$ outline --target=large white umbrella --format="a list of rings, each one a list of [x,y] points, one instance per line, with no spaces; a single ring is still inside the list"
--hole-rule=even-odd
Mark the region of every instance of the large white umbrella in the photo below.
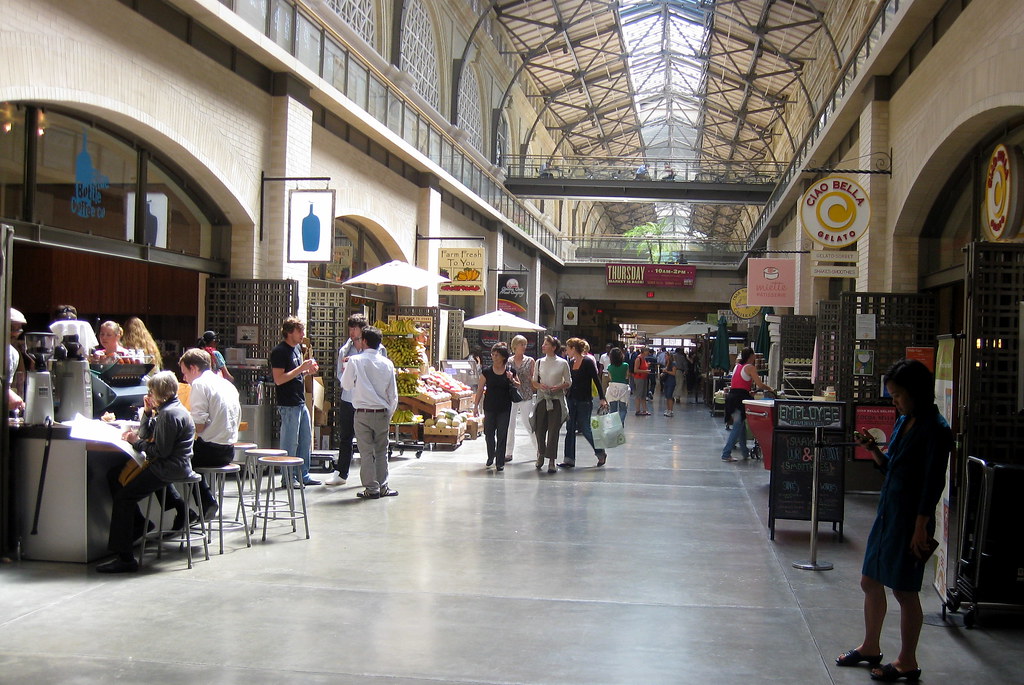
[[[365,284],[402,286],[415,290],[442,283],[451,282],[449,278],[428,271],[407,263],[395,260],[372,269],[358,276],[348,279],[342,285]]]
[[[502,332],[525,332],[542,331],[546,328],[502,310],[497,310],[486,314],[466,320],[463,325],[467,328],[482,330]]]
[[[657,337],[688,337],[700,335],[706,335],[716,330],[716,327],[700,320],[695,320],[652,334]]]

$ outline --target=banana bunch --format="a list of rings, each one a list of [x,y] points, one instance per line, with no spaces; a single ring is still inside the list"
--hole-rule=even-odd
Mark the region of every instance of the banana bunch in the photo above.
[[[399,395],[414,395],[418,394],[418,389],[419,381],[417,373],[403,372],[397,372],[396,378],[397,391]]]
[[[420,343],[411,338],[405,337],[389,337],[386,343],[387,353],[390,360],[398,367],[418,367],[421,363],[421,357],[424,351],[424,346]]]
[[[408,409],[397,409],[391,418],[391,423],[410,423],[414,422],[414,413]]]
[[[411,320],[405,319],[398,319],[392,323],[388,323],[380,320],[376,321],[374,325],[381,330],[382,334],[391,336],[408,335],[415,335],[419,333],[415,325]]]

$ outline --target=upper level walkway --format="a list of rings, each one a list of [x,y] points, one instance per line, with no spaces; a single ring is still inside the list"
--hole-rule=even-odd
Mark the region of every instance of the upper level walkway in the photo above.
[[[711,164],[689,160],[661,160],[649,159],[643,162],[619,158],[597,157],[556,159],[549,157],[517,157],[508,159],[505,187],[518,197],[647,202],[690,202],[708,204],[765,204],[775,187],[784,165],[771,162],[743,162]]]

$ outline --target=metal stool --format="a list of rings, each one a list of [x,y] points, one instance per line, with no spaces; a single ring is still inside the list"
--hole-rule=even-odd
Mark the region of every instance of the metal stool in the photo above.
[[[278,449],[268,449],[253,447],[245,450],[245,468],[250,487],[249,491],[246,498],[250,507],[255,513],[259,508],[258,493],[259,495],[259,467],[257,462],[260,457],[267,456],[288,456],[287,450]],[[239,511],[241,510],[242,504],[240,499],[239,506]],[[236,519],[238,516],[238,512],[236,512]]]
[[[291,520],[293,534],[297,529],[296,521],[300,518],[304,521],[306,539],[310,538],[304,491],[304,487],[292,488],[291,484],[301,472],[303,460],[297,457],[272,455],[258,457],[257,462],[261,471],[257,479],[256,500],[259,501],[260,493],[260,483],[264,472],[267,477],[267,491],[264,495],[262,512],[257,508],[253,514],[252,530],[255,531],[257,518],[263,518],[262,541],[266,540],[267,520]],[[286,502],[274,499],[271,495],[277,468],[281,470],[281,476],[285,483],[288,496]],[[297,488],[300,495],[301,503],[301,512],[295,508],[294,492]]]
[[[150,494],[147,503],[145,519],[149,522],[153,500],[158,500],[160,504],[160,513],[155,534],[158,542],[156,558],[160,559],[162,554],[162,542],[177,542],[186,546],[188,568],[192,569],[192,550],[193,528],[188,516],[188,503],[194,500],[199,502],[199,484],[203,478],[196,473],[191,478],[173,481],[169,484],[182,486],[182,496],[186,504],[186,519],[183,530],[179,535],[163,540],[163,515],[166,496],[166,488],[161,488]],[[154,533],[147,533],[143,535],[140,545],[139,568],[143,565],[146,542]],[[209,555],[207,539],[205,534],[198,534],[204,548],[205,559],[209,561]],[[201,506],[198,514],[200,523],[205,529],[205,519]]]
[[[254,491],[255,487],[254,480],[254,471],[247,468],[247,461],[245,453],[248,449],[254,449],[259,447],[256,443],[246,442],[237,442],[232,445],[233,449],[233,456],[232,463],[237,464],[242,468],[237,476],[242,483],[242,488],[243,496],[239,497],[239,501],[236,511],[236,520],[241,512],[241,504],[246,492],[250,493]],[[234,497],[234,494],[227,494],[229,498]]]
[[[227,475],[232,474],[239,476],[236,481],[239,503],[243,496],[240,474],[241,468],[236,462],[220,467],[194,467],[195,471],[208,481],[218,501],[221,505],[218,509],[217,517],[207,522],[206,537],[207,543],[211,541],[215,521],[219,532],[219,553],[223,555],[224,547],[224,531],[226,526],[231,530],[243,529],[246,537],[246,547],[252,547],[247,520],[238,520],[238,509],[234,520],[224,521],[224,492]],[[202,508],[201,500],[198,505]]]

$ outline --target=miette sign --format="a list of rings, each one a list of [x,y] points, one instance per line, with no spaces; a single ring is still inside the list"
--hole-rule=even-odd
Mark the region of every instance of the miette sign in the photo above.
[[[696,267],[689,265],[630,264],[606,264],[606,277],[608,285],[671,287],[693,287],[695,283]]]
[[[855,243],[866,231],[870,220],[871,208],[867,192],[854,180],[846,176],[834,175],[822,179],[808,189],[801,198],[800,219],[806,234],[819,243],[833,247],[842,247]]]

